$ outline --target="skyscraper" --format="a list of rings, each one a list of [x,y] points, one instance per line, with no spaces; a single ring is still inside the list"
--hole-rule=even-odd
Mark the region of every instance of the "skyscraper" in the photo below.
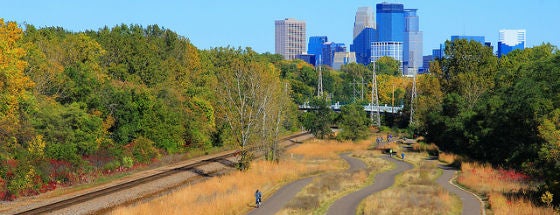
[[[322,62],[320,63],[323,65],[327,65],[331,67],[333,67],[334,57],[335,53],[338,52],[346,52],[346,47],[344,43],[325,42],[323,45],[322,53],[321,58]]]
[[[412,68],[416,70],[415,73],[423,64],[423,57],[422,53],[423,49],[423,32],[419,31],[419,18],[416,13],[417,9],[405,9],[405,27],[403,49],[403,68]],[[411,73],[407,75],[412,75]]]
[[[483,45],[485,45],[485,37],[483,36],[476,36],[458,35],[452,35],[451,37],[451,41],[459,40],[460,39],[464,39],[468,41],[475,41]]]
[[[354,52],[335,52],[333,59],[333,63],[332,68],[339,71],[342,65],[346,65],[350,63],[356,63],[356,57]]]
[[[305,52],[306,48],[306,25],[305,21],[297,20],[289,18],[282,20],[275,20],[275,54],[281,54],[285,59],[290,60],[295,59],[297,55]]]
[[[526,34],[526,30],[524,29],[513,30],[509,29],[499,30],[498,54],[498,57],[505,55],[514,50],[519,49],[523,50],[525,48]]]
[[[353,38],[355,38],[361,33],[363,29],[367,28],[371,28],[375,29],[376,25],[373,14],[373,9],[370,7],[359,7],[356,13],[354,25]]]
[[[328,40],[327,36],[311,36],[309,39],[308,48],[307,53],[315,55],[317,59],[322,53],[322,48],[324,43],[327,42],[328,42]]]
[[[356,62],[361,64],[368,65],[371,61],[371,44],[377,40],[377,36],[376,25],[373,17],[373,9],[370,7],[361,7],[357,9],[354,25],[354,33],[353,44],[351,44],[350,49],[351,52],[355,52],[356,58]]]
[[[405,22],[404,8],[403,4],[398,4],[384,2],[376,5],[376,9],[378,37],[378,42],[404,42]]]
[[[372,62],[384,56],[386,56],[391,57],[400,62],[401,67],[402,66],[403,56],[402,51],[403,53],[403,43],[401,42],[376,42],[372,43],[372,55],[371,60]]]

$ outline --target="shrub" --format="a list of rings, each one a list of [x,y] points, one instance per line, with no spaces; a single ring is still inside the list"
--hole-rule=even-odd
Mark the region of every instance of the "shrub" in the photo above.
[[[142,137],[137,137],[131,144],[131,151],[134,158],[134,159],[140,163],[147,163],[154,158],[155,158],[159,157],[159,153],[157,149],[154,147],[154,143],[152,140]]]
[[[133,166],[134,162],[133,158],[126,156],[122,158],[122,166],[126,167],[127,168],[131,168]]]

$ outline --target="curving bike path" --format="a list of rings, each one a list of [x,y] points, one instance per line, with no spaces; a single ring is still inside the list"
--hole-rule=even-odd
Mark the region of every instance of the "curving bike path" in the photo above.
[[[263,202],[260,208],[256,208],[249,212],[248,215],[272,215],[280,211],[301,189],[311,182],[313,178],[304,178],[291,183],[283,187],[266,200],[266,202]],[[340,156],[349,163],[350,166],[347,172],[352,172],[357,171],[366,167],[366,164],[362,161],[358,159],[350,157],[346,154],[341,154]]]
[[[482,208],[480,200],[476,198],[473,194],[457,187],[456,185],[452,184],[452,179],[456,173],[455,169],[440,165],[440,167],[443,171],[443,174],[435,181],[440,185],[446,189],[450,192],[458,196],[462,202],[462,215],[478,215],[482,214]]]
[[[395,169],[377,174],[374,179],[374,183],[371,185],[353,193],[349,194],[338,200],[333,203],[326,214],[332,215],[349,214],[355,214],[358,206],[362,200],[373,193],[378,192],[387,188],[394,184],[395,178],[396,175],[402,172],[414,167],[410,164],[399,160],[387,158],[382,158],[396,164],[397,166]]]

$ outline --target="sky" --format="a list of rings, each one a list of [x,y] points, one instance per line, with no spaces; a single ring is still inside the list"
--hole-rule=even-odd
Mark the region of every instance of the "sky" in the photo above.
[[[14,1],[0,0],[0,17],[7,21],[15,21],[21,25],[25,23],[40,27],[58,26],[70,31],[77,32],[88,30],[97,30],[105,26],[111,27],[121,24],[139,24],[145,27],[152,24],[172,30],[189,39],[197,48],[204,49],[227,46],[238,47],[249,47],[260,53],[269,52],[274,53],[274,21],[289,18],[307,21],[307,36],[327,36],[329,41],[345,43],[348,48],[352,42],[355,14],[359,6],[372,6],[383,1],[359,0],[324,0],[320,1],[302,0],[163,0],[157,1],[149,0],[34,0]],[[526,29],[526,46],[531,47],[547,42],[560,47],[560,1],[556,0],[405,0],[398,1],[385,0],[387,2],[404,4],[405,8],[418,9],[420,28],[424,36],[424,55],[429,54],[452,35],[485,36],[486,40],[496,47],[500,29]]]

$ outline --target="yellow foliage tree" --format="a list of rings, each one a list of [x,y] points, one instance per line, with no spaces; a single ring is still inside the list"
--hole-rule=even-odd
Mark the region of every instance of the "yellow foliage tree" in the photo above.
[[[20,127],[20,102],[28,99],[30,95],[26,91],[33,87],[33,82],[23,73],[27,63],[21,59],[25,56],[26,52],[23,48],[20,48],[17,42],[21,39],[23,32],[15,22],[11,22],[5,23],[3,19],[0,19],[0,130],[1,140],[6,140],[6,138],[13,138]]]

